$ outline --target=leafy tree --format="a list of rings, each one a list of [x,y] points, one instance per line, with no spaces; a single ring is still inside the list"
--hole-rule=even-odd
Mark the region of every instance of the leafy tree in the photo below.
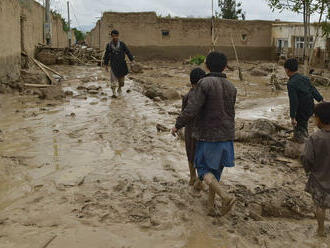
[[[84,41],[86,37],[86,34],[85,33],[81,31],[76,28],[71,29],[73,30],[75,35],[76,41]]]
[[[246,13],[243,11],[242,7],[242,3],[235,0],[218,0],[218,7],[220,8],[219,12],[216,12],[216,16],[223,19],[240,19],[245,20]]]
[[[304,31],[304,65],[305,63],[304,73],[307,75],[309,71],[309,67],[311,62],[311,57],[309,60],[307,54],[307,50],[310,46],[310,30],[311,24],[310,19],[311,15],[316,14],[320,15],[318,24],[317,25],[317,32],[315,40],[314,40],[312,48],[316,47],[315,46],[316,40],[319,35],[319,29],[322,28],[323,30],[323,35],[329,35],[329,22],[328,22],[330,15],[329,9],[330,7],[329,0],[267,0],[268,3],[272,10],[280,10],[278,11],[288,10],[303,15]],[[325,21],[323,19],[325,15]]]

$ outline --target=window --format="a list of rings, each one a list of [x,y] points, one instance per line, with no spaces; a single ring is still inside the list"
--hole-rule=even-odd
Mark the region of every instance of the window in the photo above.
[[[169,37],[170,33],[170,31],[168,30],[162,30],[161,33],[162,31],[162,36],[165,37]]]
[[[242,34],[241,37],[242,40],[245,41],[247,40],[247,34]]]
[[[304,39],[305,41],[304,37],[296,37],[295,42],[295,48],[304,48]],[[314,37],[310,37],[309,48],[312,48]]]
[[[278,39],[277,42],[277,48],[281,49],[284,48],[288,48],[288,39]]]

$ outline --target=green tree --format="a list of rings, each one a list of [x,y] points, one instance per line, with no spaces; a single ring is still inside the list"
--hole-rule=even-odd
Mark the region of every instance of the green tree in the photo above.
[[[246,12],[243,11],[242,7],[242,3],[235,0],[218,0],[218,6],[220,10],[217,13],[216,11],[216,16],[223,19],[240,19],[245,20]]]
[[[81,31],[76,28],[71,29],[73,30],[75,35],[76,41],[84,41],[86,37],[86,34],[85,33]]]
[[[330,14],[329,9],[330,7],[329,0],[266,0],[273,11],[278,10],[280,11],[287,10],[291,11],[295,13],[302,14],[303,18],[304,28],[304,66],[305,64],[304,73],[307,75],[309,71],[309,67],[312,59],[312,56],[308,59],[307,49],[310,48],[310,42],[311,15],[315,14],[319,14],[319,21],[317,25],[317,33],[313,43],[312,48],[314,49],[316,41],[319,35],[319,31],[322,27],[323,31],[323,35],[329,35],[329,20]]]

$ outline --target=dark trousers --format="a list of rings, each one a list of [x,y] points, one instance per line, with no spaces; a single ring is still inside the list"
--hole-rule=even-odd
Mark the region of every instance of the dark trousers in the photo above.
[[[308,138],[308,120],[298,119],[297,120],[297,125],[294,130],[294,136],[295,140],[299,143],[304,143],[305,139]]]

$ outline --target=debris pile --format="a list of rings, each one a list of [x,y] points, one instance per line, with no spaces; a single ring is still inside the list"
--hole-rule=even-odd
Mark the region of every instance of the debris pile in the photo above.
[[[322,76],[316,75],[311,75],[311,83],[312,81],[313,85],[318,86],[322,86],[329,87],[330,85],[330,79]]]
[[[89,48],[85,46],[77,46],[73,48],[57,48],[43,47],[39,47],[36,57],[40,62],[46,65],[64,64],[69,65],[85,65],[98,63],[96,64],[101,65],[102,62],[103,51],[99,51],[92,48]]]

